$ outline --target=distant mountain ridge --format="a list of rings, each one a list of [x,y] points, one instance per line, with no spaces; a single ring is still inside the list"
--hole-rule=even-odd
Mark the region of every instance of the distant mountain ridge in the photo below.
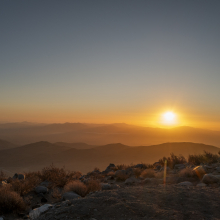
[[[0,150],[3,150],[13,148],[18,146],[14,144],[4,140],[0,139]]]
[[[44,141],[39,142],[15,148],[1,150],[0,157],[0,170],[3,169],[13,172],[21,172],[25,171],[38,170],[53,163],[55,165],[61,167],[65,166],[69,170],[81,171],[84,173],[90,171],[96,167],[98,167],[102,170],[106,168],[109,163],[121,164],[142,163],[152,163],[158,160],[164,156],[169,156],[171,152],[177,155],[181,154],[186,157],[190,154],[199,154],[204,152],[204,150],[213,153],[219,153],[219,148],[214,146],[196,143],[184,142],[165,143],[157,145],[147,146],[139,146],[133,147],[125,145],[119,143],[100,146],[88,149],[78,149],[66,146],[61,146]]]
[[[40,141],[43,140],[53,143],[61,142],[66,143],[86,143],[89,145],[104,145],[110,143],[120,143],[131,146],[145,145],[153,145],[168,142],[189,142],[202,143],[215,146],[220,147],[220,131],[214,131],[189,127],[178,127],[169,129],[145,127],[129,125],[123,123],[107,124],[91,124],[75,123],[53,124],[34,124],[22,123],[20,127],[18,123],[12,124],[0,124],[0,139],[7,140],[10,142],[22,145]]]

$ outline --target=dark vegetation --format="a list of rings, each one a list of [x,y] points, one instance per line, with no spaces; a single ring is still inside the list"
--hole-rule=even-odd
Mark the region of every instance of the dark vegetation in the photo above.
[[[156,171],[155,167],[159,165],[159,166],[163,167],[166,160],[167,166],[173,169],[176,164],[200,165],[201,164],[210,164],[219,162],[219,155],[204,151],[204,154],[194,155],[189,155],[188,159],[180,155],[178,157],[172,153],[169,157],[162,157],[157,164],[138,164],[142,166],[140,168],[133,164],[129,165],[123,164],[115,166],[109,172],[100,172],[99,168],[95,167],[94,171],[87,173],[87,181],[82,181],[82,174],[79,172],[68,171],[64,168],[55,167],[53,164],[44,168],[40,171],[25,173],[25,179],[21,180],[10,178],[8,178],[4,172],[0,171],[0,181],[7,180],[7,184],[0,185],[0,214],[25,211],[28,207],[28,203],[25,198],[26,195],[34,190],[34,188],[44,181],[49,182],[48,188],[54,198],[61,199],[62,193],[72,191],[84,197],[91,192],[101,190],[100,182],[105,182],[105,179],[115,176],[117,181],[125,181],[129,177],[129,173],[121,172],[123,171],[131,169],[136,177],[149,178],[163,178],[163,172]],[[186,166],[187,167],[177,174],[182,177],[195,177],[196,173]],[[64,191],[60,191],[61,187]]]

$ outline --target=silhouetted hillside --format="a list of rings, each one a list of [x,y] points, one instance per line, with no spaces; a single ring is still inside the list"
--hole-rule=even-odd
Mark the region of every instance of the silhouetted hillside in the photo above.
[[[18,146],[14,144],[7,141],[3,140],[0,139],[0,150],[2,150],[16,147]]]
[[[58,142],[54,143],[55,145],[67,147],[78,149],[88,149],[98,147],[95,145],[89,145],[85,143],[69,143],[61,142]]]
[[[111,144],[88,149],[77,149],[70,147],[60,146],[46,142],[40,142],[7,150],[2,150],[0,156],[0,167],[9,171],[14,172],[40,169],[53,163],[58,166],[62,167],[64,166],[71,170],[87,172],[95,167],[102,169],[108,166],[109,163],[121,164],[142,163],[152,163],[164,156],[169,156],[171,152],[177,155],[181,154],[186,157],[190,154],[199,154],[204,152],[204,150],[213,153],[218,153],[219,148],[209,145],[184,142],[186,143],[167,143],[150,146],[142,146],[132,147],[121,144]]]
[[[33,125],[29,125],[26,128],[22,123],[21,127],[15,126],[11,127],[7,124],[0,126],[0,138],[21,145],[37,142],[44,140],[53,143],[59,142],[70,143],[86,143],[89,145],[104,145],[110,143],[120,143],[131,146],[149,145],[153,145],[168,142],[189,142],[202,143],[215,146],[220,147],[220,131],[214,131],[189,127],[179,127],[170,129],[154,128],[136,126],[124,124],[110,124],[106,125],[102,124],[92,124],[70,123],[64,123],[66,124]]]

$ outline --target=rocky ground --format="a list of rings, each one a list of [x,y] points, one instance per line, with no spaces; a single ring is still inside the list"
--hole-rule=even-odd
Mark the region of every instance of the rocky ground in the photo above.
[[[220,219],[220,163],[203,165],[197,167],[186,164],[178,164],[172,169],[167,168],[167,172],[166,183],[164,183],[164,168],[156,164],[153,169],[140,167],[143,165],[138,165],[124,169],[115,169],[115,166],[111,164],[102,172],[96,170],[80,177],[81,183],[86,183],[89,179],[103,177],[99,179],[101,185],[100,190],[91,192],[85,196],[81,196],[72,191],[67,192],[60,189],[61,197],[55,197],[52,189],[48,188],[49,183],[45,181],[24,196],[24,200],[29,201],[29,208],[24,212],[15,214],[11,213],[0,216],[0,220],[24,219],[41,220],[68,219],[103,220],[120,219],[124,220],[149,219],[205,219]]]

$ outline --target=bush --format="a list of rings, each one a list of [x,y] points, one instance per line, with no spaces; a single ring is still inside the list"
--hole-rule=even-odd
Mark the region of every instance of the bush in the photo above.
[[[2,181],[6,179],[7,177],[7,176],[2,170],[0,173],[0,181]]]
[[[11,190],[16,192],[17,193],[21,196],[22,196],[28,193],[34,189],[41,181],[39,178],[39,177],[33,175],[28,178],[27,178],[24,180],[12,179],[10,183],[10,185],[9,185]]]
[[[76,180],[80,178],[81,174],[80,172],[73,172],[67,171],[63,168],[59,168],[55,167],[53,164],[48,167],[43,168],[42,172],[41,173],[41,178],[44,182],[46,180],[51,182],[52,183],[52,187],[63,187],[69,182],[73,180]]]
[[[137,179],[141,174],[142,172],[142,169],[139,168],[135,168],[134,170],[134,174]]]
[[[69,182],[66,186],[65,184],[64,190],[65,192],[69,192],[72,191],[76,193],[81,196],[85,196],[87,193],[87,188],[85,184],[79,181],[73,181]]]
[[[86,184],[87,190],[87,194],[90,192],[98,191],[101,190],[101,186],[99,181],[98,180],[94,180],[93,179],[89,180]]]
[[[118,172],[120,173],[117,173],[116,178],[117,181],[124,181],[129,178],[129,175],[122,172]]]
[[[200,165],[201,163],[205,164],[203,163],[217,163],[218,161],[219,155],[217,154],[213,154],[209,152],[205,151],[204,152],[203,154],[195,155],[189,155],[188,160],[189,163],[196,165]]]
[[[177,156],[172,153],[171,152],[170,157],[163,157],[163,158],[159,160],[159,162],[163,167],[165,163],[166,160],[167,162],[167,166],[171,168],[172,170],[176,164],[182,164],[186,163],[186,161],[185,157],[181,155]]]
[[[62,195],[60,190],[58,190],[60,189],[56,187],[52,189],[51,196],[56,199],[61,199]]]
[[[153,169],[147,169],[143,171],[140,176],[144,178],[151,178],[155,177],[155,173]]]
[[[196,172],[191,171],[193,170],[189,168],[186,168],[179,171],[179,176],[182,177],[196,177],[198,176],[194,173]]]
[[[114,171],[110,171],[107,175],[108,176],[115,176],[115,172]]]
[[[24,211],[26,207],[25,203],[21,197],[20,195],[15,192],[11,191],[9,187],[2,187],[0,190],[0,214],[4,214],[16,212]]]

